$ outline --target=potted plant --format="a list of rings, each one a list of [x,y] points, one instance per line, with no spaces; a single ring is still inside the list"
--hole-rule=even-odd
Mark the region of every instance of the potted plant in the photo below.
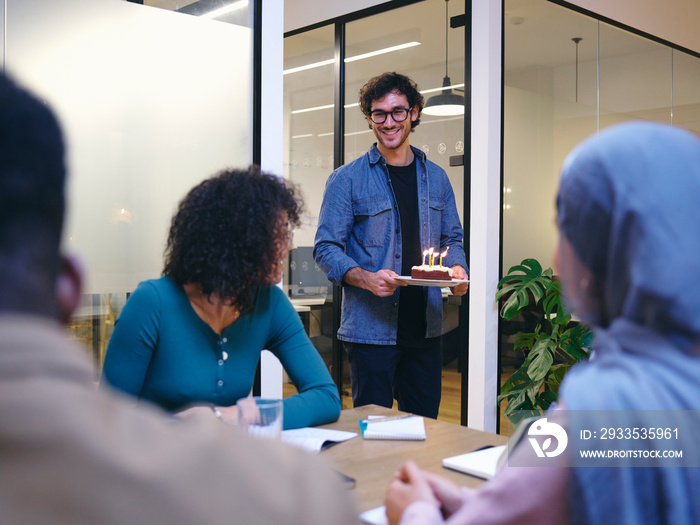
[[[561,283],[554,279],[552,269],[543,270],[541,265],[536,259],[525,259],[518,265],[511,267],[506,275],[499,281],[495,300],[502,301],[500,316],[507,320],[526,313],[535,314],[536,323],[532,331],[518,333],[513,348],[523,350],[525,360],[505,382],[497,399],[499,407],[503,400],[507,400],[505,415],[515,426],[525,417],[539,415],[558,399],[559,386],[566,372],[573,364],[588,357],[593,335],[589,327],[577,322],[572,322],[572,316],[566,312],[561,295]]]

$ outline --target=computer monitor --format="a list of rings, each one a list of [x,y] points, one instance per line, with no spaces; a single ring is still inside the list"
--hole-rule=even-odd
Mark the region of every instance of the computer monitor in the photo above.
[[[313,247],[309,246],[300,246],[291,250],[289,256],[289,262],[288,283],[291,297],[318,296],[326,296],[331,285],[330,281],[326,277],[322,270],[317,266],[313,258]]]

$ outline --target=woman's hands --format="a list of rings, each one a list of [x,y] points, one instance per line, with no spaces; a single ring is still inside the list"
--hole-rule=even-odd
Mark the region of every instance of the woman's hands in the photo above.
[[[238,408],[235,404],[231,406],[225,407],[223,406],[217,407],[221,415],[221,420],[226,423],[235,425],[238,424]]]
[[[437,475],[422,471],[414,462],[408,461],[399,470],[390,484],[385,499],[386,510],[390,525],[397,525],[406,508],[415,501],[424,501],[437,507],[445,517],[455,512],[461,505],[461,490],[459,486],[447,479]]]
[[[197,414],[203,414],[212,417],[217,417],[224,423],[236,425],[238,422],[238,409],[236,405],[227,407],[223,406],[214,407],[213,405],[199,405],[191,407],[176,414],[179,417],[184,417],[182,418],[190,417]]]

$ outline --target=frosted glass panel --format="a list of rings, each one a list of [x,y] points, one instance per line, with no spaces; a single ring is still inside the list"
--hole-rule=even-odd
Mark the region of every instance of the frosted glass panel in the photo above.
[[[163,251],[169,220],[179,200],[195,183],[227,166],[246,166],[251,162],[252,110],[251,76],[252,31],[248,28],[116,0],[7,0],[6,61],[7,72],[45,99],[54,108],[62,122],[68,145],[69,191],[69,214],[66,230],[67,249],[82,256],[88,271],[87,293],[130,292],[140,280],[161,275]]]
[[[642,120],[668,124],[672,124],[673,88],[673,73],[672,48],[617,28],[601,23],[599,36],[601,57],[599,86],[600,98],[600,129],[622,122]],[[619,48],[634,50],[634,52],[620,53]]]
[[[673,125],[687,129],[700,137],[700,89],[700,58],[673,50]]]

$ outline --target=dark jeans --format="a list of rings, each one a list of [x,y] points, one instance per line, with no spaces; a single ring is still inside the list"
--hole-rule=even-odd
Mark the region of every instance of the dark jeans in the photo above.
[[[437,418],[441,396],[442,362],[439,339],[436,339],[437,344],[429,348],[414,348],[396,345],[374,345],[346,342],[342,342],[347,352],[350,368],[353,404],[355,407],[370,404],[374,404],[390,408],[396,398],[399,410],[431,418]]]

